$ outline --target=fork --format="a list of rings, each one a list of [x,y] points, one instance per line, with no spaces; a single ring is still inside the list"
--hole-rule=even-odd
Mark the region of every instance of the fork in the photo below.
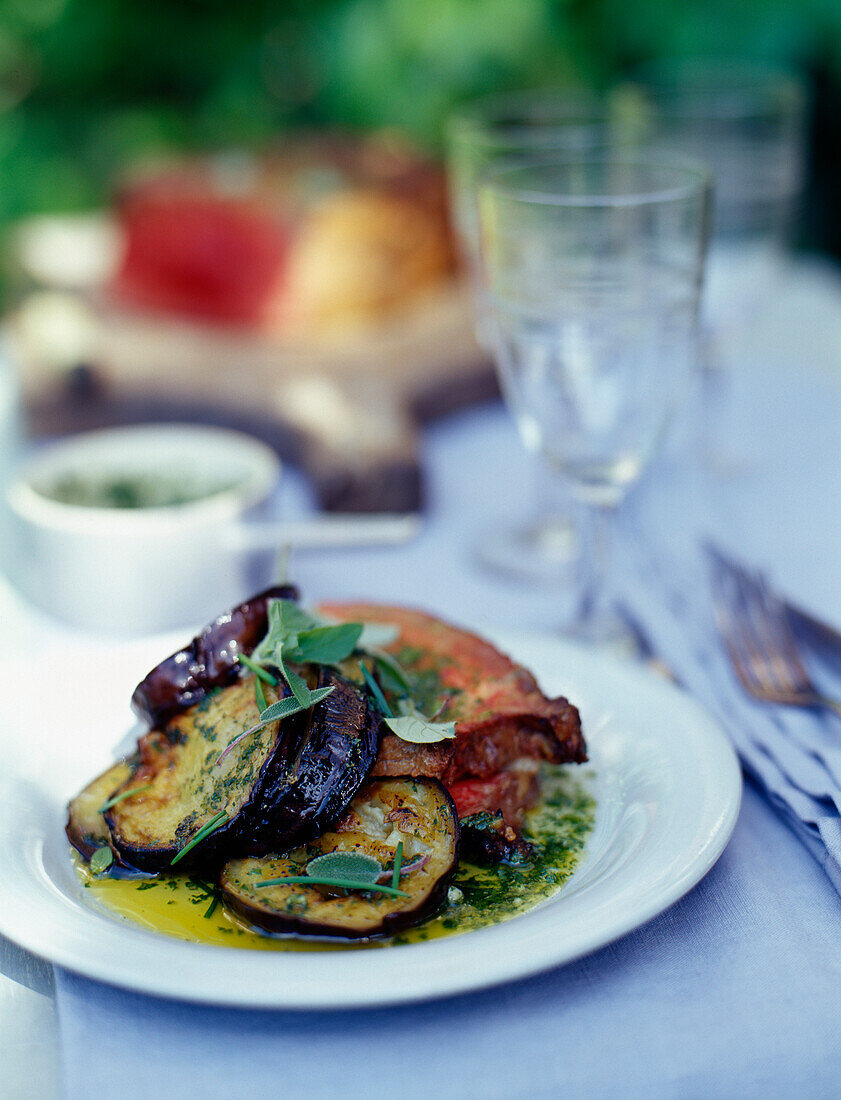
[[[771,590],[761,573],[744,568],[708,544],[706,550],[711,565],[711,581],[715,619],[734,669],[744,689],[756,698],[771,703],[829,710],[841,716],[841,703],[820,693],[805,668],[783,603]]]

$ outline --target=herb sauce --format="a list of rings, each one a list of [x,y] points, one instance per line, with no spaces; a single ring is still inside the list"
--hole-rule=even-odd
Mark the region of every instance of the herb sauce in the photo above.
[[[123,509],[135,509],[169,507],[197,502],[235,488],[236,482],[209,481],[205,476],[183,472],[173,475],[161,471],[153,473],[69,473],[37,489],[41,495],[56,502],[85,507]]]
[[[570,771],[569,767],[544,765],[542,776],[543,798],[527,816],[523,834],[535,847],[536,859],[521,865],[480,866],[461,860],[452,885],[448,904],[439,915],[390,939],[358,943],[344,943],[267,935],[250,930],[224,908],[212,883],[192,875],[167,873],[154,878],[122,878],[92,875],[86,862],[73,850],[77,876],[98,902],[119,916],[145,927],[189,942],[250,949],[284,951],[322,951],[360,949],[420,942],[476,929],[517,916],[557,893],[578,865],[594,821],[596,804],[586,788],[593,772]]]

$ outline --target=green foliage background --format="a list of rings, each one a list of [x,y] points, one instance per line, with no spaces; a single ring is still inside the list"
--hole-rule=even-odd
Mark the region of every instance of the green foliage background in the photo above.
[[[397,125],[433,147],[439,139],[441,121],[454,101],[495,88],[569,83],[602,84],[626,67],[652,57],[689,54],[738,55],[796,62],[814,73],[836,95],[841,82],[841,0],[521,0],[88,0],[0,0],[0,222],[31,211],[80,209],[101,201],[115,172],[135,157],[182,147],[265,142],[300,124],[335,123],[355,127]]]

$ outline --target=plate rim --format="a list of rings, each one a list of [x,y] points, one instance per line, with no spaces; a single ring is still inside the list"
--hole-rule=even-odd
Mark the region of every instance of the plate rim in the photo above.
[[[390,990],[357,982],[336,997],[336,989],[321,989],[319,975],[314,976],[315,993],[283,995],[277,980],[264,989],[257,984],[242,991],[184,986],[177,963],[187,957],[207,963],[221,962],[221,973],[236,960],[240,969],[257,971],[269,959],[352,960],[372,959],[372,953],[355,951],[318,954],[274,953],[187,943],[113,918],[76,899],[76,910],[95,921],[107,921],[117,935],[141,934],[162,960],[157,970],[144,973],[104,961],[91,949],[86,952],[60,941],[47,949],[37,934],[9,918],[9,911],[0,911],[0,932],[24,949],[74,973],[119,988],[183,1002],[241,1008],[322,1011],[383,1007],[448,997],[497,986],[565,965],[613,942],[656,917],[680,899],[710,871],[726,847],[738,819],[742,790],[741,768],[731,741],[697,700],[643,666],[540,632],[485,630],[485,636],[516,656],[533,648],[545,652],[547,665],[553,650],[573,665],[572,680],[579,674],[602,674],[618,688],[642,684],[644,692],[654,692],[678,707],[694,729],[693,736],[721,766],[716,789],[721,804],[703,846],[685,855],[679,871],[646,901],[642,900],[613,919],[607,932],[597,923],[589,936],[579,936],[573,950],[565,950],[554,941],[544,941],[544,951],[522,960],[516,951],[495,953],[492,970],[478,975],[473,965],[463,972],[455,965],[430,981],[420,981],[433,955],[458,955],[457,945],[469,939],[475,946],[477,937],[517,940],[516,926],[535,909],[510,920],[465,934],[411,945],[395,945],[374,954],[373,958],[396,958],[411,950],[419,955],[413,984],[399,986],[392,977]],[[57,888],[42,866],[40,872],[55,892]],[[537,669],[536,676],[545,681],[545,669]],[[41,855],[47,836],[39,837]],[[333,970],[349,969],[346,961]],[[587,867],[586,853],[578,869]]]

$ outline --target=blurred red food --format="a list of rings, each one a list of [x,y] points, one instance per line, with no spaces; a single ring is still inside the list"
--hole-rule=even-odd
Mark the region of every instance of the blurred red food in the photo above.
[[[123,262],[113,287],[115,295],[136,305],[218,322],[249,325],[260,324],[267,302],[280,291],[288,248],[288,233],[280,223],[247,203],[194,192],[169,191],[161,185],[138,189],[126,197],[121,209],[126,244]]]
[[[305,335],[332,324],[376,320],[454,273],[454,252],[447,217],[443,170],[391,137],[321,138],[290,141],[281,152],[229,160],[197,157],[127,185],[118,203],[117,213],[124,239],[124,255],[110,291],[123,305],[227,324],[244,325],[282,334]]]

